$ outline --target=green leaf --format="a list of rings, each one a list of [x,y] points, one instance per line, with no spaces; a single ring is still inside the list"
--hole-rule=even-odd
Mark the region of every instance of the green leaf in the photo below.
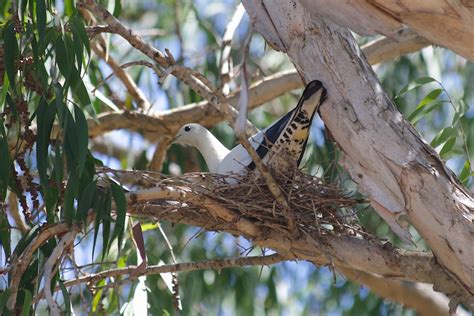
[[[96,90],[94,96],[99,100],[105,105],[115,112],[119,112],[120,110],[108,97],[99,90]],[[86,83],[87,85],[92,91],[93,87],[90,83],[88,84]]]
[[[450,153],[456,142],[456,138],[450,138],[444,145],[441,150],[439,154],[444,159]]]
[[[107,193],[108,194],[110,195],[109,191],[105,193],[100,191],[98,193],[98,202],[94,207],[95,218],[94,229],[93,245],[92,254],[92,260],[93,260],[99,228],[100,224],[103,220],[104,216],[104,211]]]
[[[11,254],[11,230],[6,213],[5,212],[1,212],[0,217],[0,243],[2,247],[5,254],[5,259],[6,259],[10,258]]]
[[[457,126],[457,125],[462,118],[464,117],[464,113],[462,113],[458,111],[457,110],[454,114],[452,122],[452,126]]]
[[[3,35],[4,43],[3,42],[4,48],[4,60],[6,72],[8,76],[10,84],[13,88],[15,86],[16,72],[16,67],[15,63],[18,58],[18,52],[19,52],[16,34],[13,23],[8,23],[4,29]]]
[[[19,256],[38,234],[40,231],[40,225],[38,224],[34,226],[33,227],[33,228],[28,231],[28,233],[21,238],[15,248],[13,253],[17,256]]]
[[[409,114],[408,119],[412,124],[416,124],[423,116],[429,113],[439,107],[447,101],[442,100],[444,101],[436,101],[429,104],[425,106],[417,108],[413,112]]]
[[[6,306],[6,304],[11,294],[11,289],[7,287],[5,290],[0,293],[0,313],[3,312]]]
[[[34,292],[34,280],[38,278],[39,271],[38,266],[39,265],[38,260],[39,262],[38,257],[34,257],[33,261],[31,262],[22,276],[20,282],[20,288],[26,288],[30,289]],[[22,299],[18,298],[18,302],[22,302]],[[21,291],[19,294],[23,294]]]
[[[54,152],[53,169],[51,175],[51,179],[55,179],[55,184],[46,183],[47,185],[43,196],[44,196],[47,213],[47,217],[48,223],[52,223],[54,221],[54,217],[56,213],[57,206],[59,195],[59,189],[62,185],[64,164],[62,158],[61,147],[59,143],[55,143]]]
[[[72,68],[71,61],[70,61],[66,45],[62,37],[58,36],[56,39],[55,43],[56,57],[57,55],[56,62],[62,75],[68,80],[72,70]]]
[[[456,128],[452,127],[446,127],[440,131],[438,135],[436,135],[434,139],[431,141],[430,145],[435,148],[436,147],[442,144],[451,138],[455,138],[457,134],[458,130]]]
[[[71,16],[75,13],[75,9],[74,2],[73,0],[65,0],[64,2],[64,6],[65,12],[67,16]]]
[[[115,0],[115,4],[113,12],[113,16],[117,18],[118,18],[120,14],[122,9],[121,0]]]
[[[5,72],[4,71],[3,78],[3,85],[0,90],[1,94],[0,99],[0,105],[4,105],[9,89],[10,85],[7,73]],[[4,120],[0,118],[0,122]]]
[[[78,133],[76,132],[75,123],[71,113],[69,112],[68,108],[64,106],[64,110],[63,114],[65,135],[64,138],[64,152],[66,156],[67,164],[68,171],[69,173],[78,171],[80,154],[79,152],[78,139],[77,140]]]
[[[116,221],[114,231],[111,240],[112,242],[117,236],[118,240],[119,250],[121,247],[123,233],[125,228],[126,210],[126,198],[122,187],[115,183],[116,182],[111,181],[111,187],[116,206]]]
[[[28,0],[23,0],[19,3],[21,4],[21,8],[19,13],[20,19],[21,21],[25,21],[27,17],[27,10]]]
[[[104,259],[106,254],[108,253],[109,247],[110,226],[111,220],[111,215],[110,217],[111,209],[111,196],[109,192],[108,192],[105,197],[106,197],[103,206],[102,228],[102,239],[103,243],[102,256],[102,260]]]
[[[88,92],[85,86],[83,81],[79,76],[79,74],[77,70],[73,66],[74,72],[71,76],[71,82],[73,89],[73,93],[79,102],[81,106],[89,111],[90,111],[95,115],[94,111],[93,110],[89,108],[91,103]]]
[[[103,294],[103,290],[101,287],[105,285],[105,279],[101,279],[96,285],[99,289],[94,296],[92,302],[92,310],[93,314],[96,314],[97,311]]]
[[[421,108],[430,103],[431,103],[437,99],[440,94],[445,90],[441,89],[434,89],[425,96],[420,102],[417,107],[417,108]]]
[[[63,211],[63,215],[67,224],[71,227],[75,215],[74,200],[77,194],[78,180],[75,172],[71,172],[69,177],[64,196]]]
[[[40,47],[45,47],[45,42],[44,42],[46,34],[46,9],[45,0],[36,0],[36,10],[37,26],[39,38],[39,43]]]
[[[0,202],[4,201],[6,197],[7,190],[9,182],[10,176],[11,161],[7,139],[4,138],[4,135],[0,135]]]
[[[59,38],[61,37],[59,32],[57,32],[56,28],[47,28],[46,31],[46,35],[44,41],[41,43],[39,43],[39,51],[42,52],[47,48],[50,43],[54,43],[59,36]]]
[[[460,109],[459,109],[461,113],[465,114],[469,109],[469,105],[468,105],[461,99],[459,102]]]
[[[13,99],[9,93],[7,93],[6,98],[7,103],[10,109],[13,114],[13,115],[17,120],[19,117],[18,112],[15,101]]]
[[[77,144],[78,157],[77,159],[78,163],[78,167],[79,173],[82,173],[83,168],[87,157],[88,151],[88,143],[89,139],[88,130],[88,126],[87,121],[83,113],[79,107],[75,106],[74,107],[75,120],[74,129],[76,134]]]
[[[54,169],[53,168],[55,177],[54,178],[58,187],[60,186],[64,178],[64,168],[63,157],[61,149],[61,146],[57,143],[55,144],[54,153],[54,159],[53,163]]]
[[[23,306],[21,313],[21,316],[28,316],[30,313],[30,311],[32,304],[31,305],[32,300],[32,296],[31,292],[25,289],[23,291],[24,295]]]
[[[459,176],[459,180],[465,185],[466,185],[469,177],[472,172],[471,169],[470,161],[468,160],[467,159],[461,171]]]
[[[85,47],[88,53],[89,56],[90,54],[90,43],[89,38],[86,31],[83,20],[76,15],[75,15],[70,18],[69,22],[74,33],[77,34],[78,38],[80,39],[82,43]]]
[[[95,200],[96,200],[97,196],[97,182],[95,181],[91,181],[86,187],[82,193],[79,199],[77,210],[77,220],[84,222],[85,222],[90,209],[93,208]]]
[[[400,97],[402,95],[422,85],[433,82],[437,82],[437,80],[433,78],[429,77],[423,77],[416,79],[411,82],[403,87],[395,97],[395,99]]]
[[[38,126],[37,133],[36,160],[37,159],[38,172],[40,177],[41,185],[46,189],[49,183],[49,180],[47,175],[48,161],[48,152],[50,136],[53,124],[55,119],[56,111],[57,107],[55,101],[48,104],[44,98],[41,98],[39,103],[37,115],[37,122]]]
[[[75,30],[72,30],[73,38],[72,36],[73,44],[73,48],[75,55],[76,58],[77,74],[79,77],[81,76],[82,68],[83,55],[84,47],[80,38]]]
[[[64,284],[60,279],[59,281],[59,286],[61,290],[63,296],[65,308],[64,314],[67,315],[71,315],[71,303],[70,296]]]

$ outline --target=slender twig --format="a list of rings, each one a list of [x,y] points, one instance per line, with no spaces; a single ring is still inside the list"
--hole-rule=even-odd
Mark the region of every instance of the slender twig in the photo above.
[[[101,33],[114,33],[114,29],[107,25],[95,25],[93,26],[88,26],[86,27],[86,31],[89,35],[92,38],[97,35]],[[154,29],[146,29],[137,31],[137,33],[141,36],[148,36],[152,37],[161,36],[165,36],[169,34],[165,31],[165,30],[153,28]]]
[[[98,41],[92,41],[91,46],[92,50],[101,58],[112,68],[113,72],[112,74],[118,77],[125,86],[127,90],[137,104],[138,107],[142,109],[149,109],[151,105],[143,92],[138,86],[128,73],[123,69],[128,66],[120,65],[110,56],[111,55],[106,53],[105,49],[100,45]],[[109,79],[111,75],[104,79],[104,82]]]
[[[57,316],[61,315],[61,310],[56,302],[53,297],[51,290],[51,281],[54,275],[55,268],[66,250],[72,245],[77,232],[76,230],[72,230],[64,235],[52,252],[48,258],[44,266],[44,290],[46,299],[52,315]]]
[[[242,82],[241,91],[239,102],[239,114],[235,122],[234,130],[239,141],[249,154],[256,166],[262,177],[264,177],[266,183],[271,193],[277,202],[282,206],[284,214],[288,222],[288,226],[291,232],[296,232],[296,226],[294,218],[287,201],[278,185],[272,175],[267,168],[262,162],[255,149],[251,145],[244,132],[244,124],[247,112],[248,104],[248,89],[246,65],[246,61],[251,40],[251,28],[249,34],[246,40],[242,63],[241,82]]]
[[[213,199],[205,195],[185,189],[177,187],[166,187],[164,188],[157,188],[135,191],[126,195],[132,204],[140,201],[144,201],[156,199],[174,199],[178,201],[187,202],[191,201],[205,208],[215,217],[233,224],[246,235],[249,237],[258,237],[260,230],[256,225],[220,204]]]
[[[230,258],[226,259],[208,260],[185,263],[178,263],[166,265],[156,265],[148,266],[145,270],[135,273],[136,269],[136,266],[128,266],[125,268],[112,269],[89,275],[80,277],[64,282],[64,287],[70,287],[75,285],[84,283],[93,284],[106,278],[119,277],[117,276],[129,275],[129,278],[122,280],[127,283],[132,281],[137,278],[144,275],[153,275],[165,273],[187,272],[206,269],[220,270],[226,268],[237,267],[254,266],[271,265],[288,259],[276,254],[272,255]],[[33,301],[37,302],[44,296],[44,292],[40,291]],[[117,283],[111,283],[107,286],[112,286],[117,285]],[[56,291],[60,290],[58,286],[55,290]]]
[[[8,301],[7,306],[8,310],[13,310],[15,306],[18,290],[19,284],[21,277],[26,270],[32,259],[34,253],[41,245],[52,237],[57,235],[63,233],[69,229],[66,223],[62,223],[56,225],[48,226],[42,229],[38,236],[34,238],[24,251],[20,254],[18,258],[12,258],[11,273],[11,279],[10,284],[11,294]]]
[[[230,55],[231,51],[232,44],[232,40],[237,28],[240,23],[245,12],[245,10],[242,4],[243,3],[239,3],[229,23],[228,23],[222,39],[221,56],[219,61],[219,65],[221,82],[221,88],[227,83],[231,80],[232,74],[232,60]]]
[[[156,62],[159,66],[163,68],[164,73],[169,73],[173,75],[198,93],[223,114],[229,122],[234,121],[237,116],[237,112],[217,90],[203,75],[187,67],[177,64],[169,51],[165,54],[143,41],[143,39],[130,29],[126,27],[117,19],[104,8],[92,1],[84,2],[82,1],[77,3],[79,8],[86,8],[92,12],[95,16],[102,19],[122,37],[134,47]],[[256,130],[252,123],[247,121],[248,135],[254,134]]]

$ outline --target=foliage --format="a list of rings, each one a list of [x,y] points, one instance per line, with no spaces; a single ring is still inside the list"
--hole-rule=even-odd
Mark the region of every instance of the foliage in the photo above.
[[[106,63],[92,53],[89,29],[73,1],[26,0],[22,1],[1,1],[0,74],[0,202],[7,201],[9,195],[18,198],[23,217],[31,229],[23,231],[11,215],[14,208],[10,199],[8,209],[3,203],[0,218],[0,239],[4,256],[2,264],[16,260],[40,230],[40,226],[64,221],[72,227],[87,222],[88,211],[92,208],[95,218],[91,226],[82,226],[83,238],[77,241],[74,255],[67,256],[51,283],[60,287],[63,310],[83,311],[84,306],[90,306],[90,312],[108,314],[126,310],[125,303],[134,303],[139,282],[118,288],[63,287],[61,282],[74,277],[74,268],[86,273],[137,264],[136,249],[130,239],[124,194],[119,185],[98,178],[95,171],[98,166],[145,169],[151,158],[151,145],[142,134],[119,131],[103,137],[110,148],[100,146],[100,141],[89,138],[88,121],[95,121],[100,114],[117,110],[138,110],[140,105],[121,88],[121,81],[115,77],[106,79],[110,71]],[[271,267],[192,272],[180,275],[179,282],[184,314],[378,314],[383,313],[408,314],[408,310],[393,305],[340,277],[334,282],[328,268],[315,269],[309,263],[285,263]],[[388,63],[377,69],[384,87],[394,95],[399,108],[448,163],[467,187],[473,188],[474,116],[471,105],[474,97],[468,86],[474,76],[473,66],[441,48],[434,48],[432,59],[439,63],[441,78],[437,80],[428,70],[430,61],[423,52],[400,58],[396,63]],[[119,2],[103,0],[102,4],[108,7],[117,17],[140,30],[150,29],[156,32],[146,39],[157,47],[170,49],[177,61],[202,73],[215,84],[232,90],[238,87],[238,82],[222,83],[219,67],[224,29],[237,4],[232,2],[163,0]],[[262,249],[252,249],[248,241],[227,235],[207,233],[182,225],[171,226],[165,223],[162,227],[181,262],[253,253],[260,254]],[[158,111],[200,101],[199,95],[171,77],[159,84],[151,70],[133,66],[128,71],[154,105],[149,111]],[[32,306],[32,298],[42,285],[42,267],[59,240],[59,235],[42,245],[21,280],[16,310],[28,314],[30,307],[38,312],[45,311],[44,301]],[[338,153],[322,131],[322,123],[318,121],[312,133],[312,143],[308,150],[306,168],[311,173],[339,174],[340,170],[333,165]],[[266,48],[262,38],[255,34],[250,47],[248,69],[255,79],[292,66],[283,55]],[[174,314],[173,296],[162,276],[146,277],[149,314]],[[176,173],[204,169],[203,161],[194,150],[172,145],[163,166],[163,173]],[[159,229],[149,223],[143,223],[149,264],[174,262]],[[251,119],[259,126],[265,126],[292,106],[297,98],[289,94],[251,113]],[[101,44],[120,64],[144,58],[113,35],[101,36]],[[361,221],[367,229],[381,236],[387,236],[388,228],[373,211],[361,210]],[[249,23],[241,23],[234,38],[231,55],[235,64],[240,63]],[[229,127],[220,123],[212,130],[226,145],[231,146],[235,140]],[[5,277],[1,283],[0,310],[6,312],[5,306],[11,291]],[[103,286],[112,280],[103,280],[97,286]],[[444,81],[455,82],[445,88]],[[111,212],[113,202],[117,211]]]

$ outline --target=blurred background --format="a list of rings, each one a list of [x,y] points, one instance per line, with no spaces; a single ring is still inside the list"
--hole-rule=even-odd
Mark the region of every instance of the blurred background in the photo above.
[[[366,288],[350,282],[326,268],[315,268],[313,264],[305,262],[286,262],[272,266],[188,272],[178,275],[184,315],[411,315],[415,312],[374,295]],[[240,2],[225,0],[143,0],[139,1],[123,0],[119,9],[118,2],[111,1],[102,3],[112,11],[120,9],[119,19],[145,38],[145,40],[162,51],[169,49],[177,61],[205,75],[208,80],[228,93],[240,88],[240,69],[247,39],[251,35],[247,64],[247,71],[251,82],[282,71],[294,68],[286,56],[270,48],[259,34],[252,32],[248,17],[245,13],[232,39],[231,60],[234,66],[230,81],[223,82],[220,70],[222,51],[222,37]],[[373,66],[388,94],[395,99],[396,106],[414,125],[426,142],[434,144],[447,164],[471,191],[474,187],[470,162],[474,153],[474,66],[461,57],[443,48],[430,46],[418,52]],[[222,233],[209,233],[193,227],[160,223],[173,248],[179,262],[213,259],[251,254],[260,255],[265,249],[255,248],[246,240]],[[118,130],[90,140],[93,155],[107,166],[119,169],[147,169],[157,144],[148,142],[140,133]],[[147,113],[152,114],[200,101],[201,97],[170,75],[161,83],[153,70],[142,66],[133,66],[126,69],[153,105]],[[310,139],[303,162],[305,171],[314,175],[335,175],[342,179],[347,190],[357,190],[356,186],[334,163],[338,156],[337,149],[328,139],[322,122],[317,116],[313,123]],[[113,76],[105,80],[113,71],[103,59],[92,57],[83,75],[83,80],[95,86],[111,100],[119,100],[130,110],[137,108],[120,80]],[[96,310],[106,314],[115,311],[120,305],[124,314],[129,313],[132,308],[125,303],[134,295],[136,285],[126,285],[119,291],[111,291],[98,296],[77,287],[71,297],[76,313],[80,315],[81,305],[93,304]],[[192,171],[207,170],[203,159],[195,149],[172,145],[166,155],[162,172],[176,175]],[[249,112],[249,119],[259,128],[265,127],[295,106],[302,90],[295,90]],[[146,278],[150,315],[175,315],[172,296],[165,281],[159,275]],[[154,223],[143,223],[149,264],[172,263],[172,259],[161,232]],[[118,36],[104,34],[110,54],[118,64],[148,59]],[[366,230],[397,245],[402,245],[371,207],[358,209],[358,217]],[[119,267],[137,263],[134,245],[129,239],[120,251],[112,248],[100,270],[116,266],[116,256]],[[100,255],[91,256],[92,235],[88,234],[76,249],[76,262],[81,265],[100,260]],[[211,130],[229,149],[235,145],[235,136],[227,123],[219,123]],[[404,248],[423,250],[427,248],[414,229],[411,229],[416,245],[403,245]],[[58,0],[54,4],[60,16],[67,8],[67,3]],[[94,106],[98,113],[109,110],[96,98]],[[437,81],[419,84],[414,80],[429,76]],[[439,139],[440,135],[447,127],[457,131]],[[376,39],[356,36],[361,45]],[[400,94],[407,85],[416,88]],[[98,266],[92,266],[85,271],[96,271]]]

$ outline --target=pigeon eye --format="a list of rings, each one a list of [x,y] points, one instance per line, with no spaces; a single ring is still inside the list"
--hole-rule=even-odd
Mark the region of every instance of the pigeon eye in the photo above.
[[[191,129],[191,127],[189,126],[185,126],[184,130],[187,132],[189,132]]]

